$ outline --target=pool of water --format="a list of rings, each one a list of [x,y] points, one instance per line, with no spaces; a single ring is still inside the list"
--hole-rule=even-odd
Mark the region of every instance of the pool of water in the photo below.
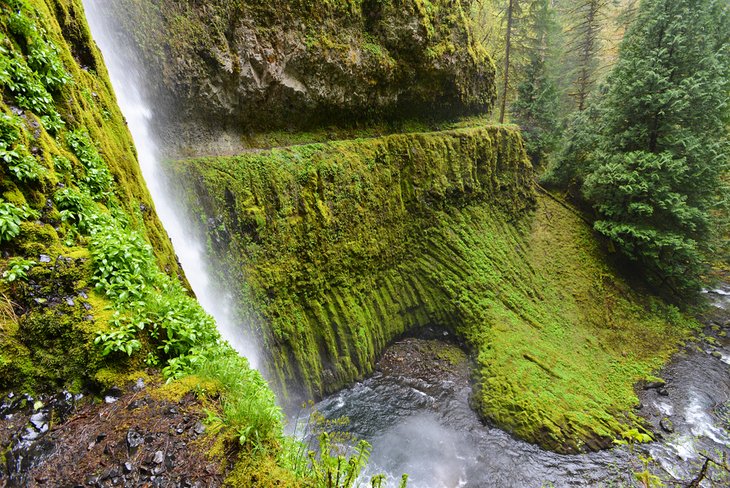
[[[633,473],[644,469],[640,456],[650,456],[649,470],[669,486],[685,486],[697,476],[707,456],[719,461],[726,455],[730,456],[730,434],[727,429],[730,415],[730,340],[722,336],[721,329],[730,332],[730,286],[707,292],[716,308],[707,326],[715,325],[716,343],[691,343],[660,374],[667,382],[665,386],[640,391],[641,414],[652,424],[659,435],[659,441],[639,446],[632,453],[625,447],[577,455],[559,455],[512,437],[502,430],[483,424],[469,406],[470,389],[468,367],[437,374],[410,374],[382,367],[371,377],[321,401],[314,408],[327,418],[348,417],[347,432],[372,444],[373,452],[364,479],[375,473],[387,474],[388,486],[396,486],[402,473],[408,473],[410,488],[495,487],[643,486],[636,482]],[[700,486],[730,486],[722,469],[710,463],[709,476]],[[424,360],[416,354],[411,358],[414,338],[390,347],[406,356],[405,360]]]

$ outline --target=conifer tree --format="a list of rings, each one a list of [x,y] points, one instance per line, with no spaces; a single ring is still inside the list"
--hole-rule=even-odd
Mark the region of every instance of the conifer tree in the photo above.
[[[718,203],[723,195],[723,173],[727,174],[730,149],[728,134],[730,107],[730,59],[728,3],[724,0],[642,0],[637,20],[627,33],[620,50],[618,63],[609,77],[593,128],[598,134],[587,160],[584,195],[597,211],[596,230],[612,240],[620,250],[665,284],[680,292],[695,288],[712,249],[713,220]]]
[[[535,165],[543,165],[548,154],[553,148],[557,135],[558,94],[554,80],[550,76],[547,65],[553,36],[558,28],[550,4],[550,0],[534,0],[530,3],[528,15],[530,36],[529,43],[529,62],[524,70],[523,79],[517,89],[517,98],[512,107],[515,120],[522,128],[528,154]]]

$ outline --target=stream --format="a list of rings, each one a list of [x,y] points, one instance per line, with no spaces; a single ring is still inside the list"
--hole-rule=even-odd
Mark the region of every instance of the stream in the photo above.
[[[643,486],[635,481],[633,473],[644,469],[640,456],[650,456],[649,470],[668,486],[687,486],[697,476],[705,461],[704,453],[720,462],[730,450],[730,341],[723,332],[730,333],[730,285],[706,293],[714,305],[705,333],[715,338],[686,346],[660,374],[667,384],[639,391],[641,405],[640,412],[660,435],[658,442],[637,446],[632,455],[627,447],[578,455],[560,455],[514,438],[500,429],[483,424],[467,404],[470,393],[468,366],[450,368],[446,371],[425,372],[413,367],[393,367],[390,363],[433,360],[417,350],[433,340],[406,339],[391,346],[379,363],[373,376],[316,404],[314,408],[328,419],[347,417],[350,423],[343,429],[355,438],[372,443],[372,454],[364,479],[381,472],[387,476],[387,486],[396,486],[402,473],[408,473],[410,488],[505,487]],[[730,486],[727,472],[710,463],[707,477],[699,486],[710,487]]]

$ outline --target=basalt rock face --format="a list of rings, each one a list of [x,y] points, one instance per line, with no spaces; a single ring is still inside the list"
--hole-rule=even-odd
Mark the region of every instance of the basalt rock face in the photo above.
[[[209,254],[223,284],[239,308],[239,323],[249,325],[263,341],[269,378],[295,401],[301,388],[306,397],[321,397],[369,374],[389,342],[427,326],[437,325],[456,334],[469,349],[474,364],[472,405],[482,417],[524,439],[564,453],[609,447],[614,439],[640,421],[629,412],[638,401],[632,385],[650,376],[667,358],[684,329],[679,313],[632,290],[612,269],[590,229],[580,217],[548,197],[534,195],[533,172],[516,128],[499,126],[356,139],[245,153],[234,157],[216,157],[170,162],[180,194],[186,197],[199,231],[208,239]]]
[[[492,106],[495,96],[493,64],[481,45],[471,37],[468,15],[469,0],[330,0],[316,3],[309,0],[283,0],[274,2],[255,0],[172,1],[124,0],[107,3],[118,19],[127,19],[121,30],[140,50],[148,67],[151,95],[167,103],[165,125],[255,131],[270,129],[298,129],[361,121],[414,118],[444,118],[485,112]]]
[[[225,275],[221,280],[234,288],[238,305],[253,305],[242,322],[254,325],[266,342],[273,377],[280,387],[295,392],[302,387],[308,397],[331,393],[372,371],[375,361],[386,345],[403,333],[433,323],[457,328],[460,320],[449,290],[442,287],[441,279],[466,280],[469,274],[443,240],[458,207],[483,204],[519,220],[534,203],[531,166],[525,159],[519,134],[515,129],[481,128],[307,145],[234,157],[184,161],[171,164],[180,188],[210,241],[210,252]]]

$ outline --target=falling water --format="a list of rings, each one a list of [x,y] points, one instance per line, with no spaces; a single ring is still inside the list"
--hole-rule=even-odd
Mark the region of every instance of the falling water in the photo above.
[[[160,153],[150,126],[153,109],[145,98],[144,89],[145,77],[139,63],[139,59],[134,50],[124,43],[122,36],[113,29],[117,24],[109,13],[112,0],[82,0],[93,37],[102,53],[116,94],[119,106],[126,119],[138,153],[139,164],[155,205],[157,213],[173,243],[174,248],[189,282],[203,308],[215,318],[221,335],[241,354],[247,357],[253,367],[257,367],[257,356],[253,341],[245,340],[243,329],[234,320],[234,312],[231,308],[232,299],[229,294],[223,292],[214,285],[205,256],[205,247],[192,231],[193,226],[186,222],[180,209],[182,204],[169,192],[160,162]]]

